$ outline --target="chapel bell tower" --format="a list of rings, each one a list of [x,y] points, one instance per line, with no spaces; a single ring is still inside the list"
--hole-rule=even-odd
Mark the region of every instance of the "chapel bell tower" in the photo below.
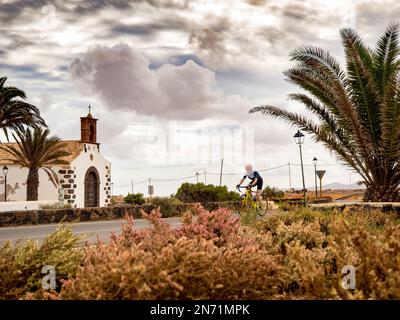
[[[96,144],[97,142],[97,121],[98,119],[93,118],[91,112],[91,107],[89,104],[89,112],[87,116],[85,117],[81,117],[81,141],[83,142]]]

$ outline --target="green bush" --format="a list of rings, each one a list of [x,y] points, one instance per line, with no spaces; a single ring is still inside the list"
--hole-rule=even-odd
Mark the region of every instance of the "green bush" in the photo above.
[[[257,212],[254,210],[243,210],[245,211],[241,212],[240,218],[240,222],[242,226],[252,226],[257,220]]]
[[[284,196],[284,192],[275,187],[271,187],[267,185],[262,191],[261,195],[264,200],[276,198],[274,199],[282,199]]]
[[[24,243],[20,243],[12,246],[10,242],[4,243],[0,250],[0,299],[17,299],[22,297],[29,292],[34,292],[40,290],[42,286],[41,282],[45,274],[41,274],[43,266],[50,265],[55,267],[57,284],[58,290],[61,286],[61,279],[65,279],[74,276],[76,270],[82,261],[83,257],[83,250],[77,247],[82,238],[73,234],[71,228],[62,224],[56,232],[50,235],[39,245],[34,241],[30,240]]]
[[[237,192],[229,191],[226,186],[222,186],[206,185],[202,183],[193,184],[187,183],[183,183],[177,191],[176,197],[183,202],[216,202],[231,201],[235,201],[239,199],[239,195]]]
[[[145,201],[144,197],[142,193],[138,193],[134,194],[128,193],[128,195],[124,197],[124,202],[130,204],[135,204],[140,205],[145,203]]]
[[[159,207],[162,214],[162,217],[167,217],[176,216],[176,211],[177,213],[176,206],[183,204],[182,203],[179,199],[178,199],[174,197],[155,197],[151,199],[151,204],[156,206]]]

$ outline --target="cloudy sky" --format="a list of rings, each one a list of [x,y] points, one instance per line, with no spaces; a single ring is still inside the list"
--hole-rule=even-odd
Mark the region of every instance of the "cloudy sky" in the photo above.
[[[400,2],[393,0],[368,1],[276,0],[150,0],[146,1],[96,0],[83,1],[75,0],[0,0],[0,76],[8,76],[8,84],[24,89],[30,102],[37,105],[53,133],[65,139],[79,139],[79,117],[87,114],[89,104],[93,106],[92,113],[98,120],[98,137],[103,154],[113,165],[114,194],[127,193],[134,181],[134,192],[146,192],[147,179],[152,178],[156,193],[163,195],[173,193],[182,181],[196,182],[196,177],[180,180],[174,178],[189,177],[199,172],[199,180],[219,184],[220,159],[224,156],[224,183],[232,188],[240,178],[245,163],[251,162],[259,170],[281,167],[261,173],[268,184],[283,188],[289,187],[287,163],[291,162],[291,182],[293,187],[301,186],[298,148],[292,139],[295,129],[280,121],[257,114],[248,114],[249,108],[262,104],[272,104],[297,112],[305,112],[302,105],[288,101],[287,94],[299,90],[284,80],[282,73],[291,65],[288,58],[290,51],[305,45],[317,45],[329,51],[343,63],[343,56],[338,29],[345,27],[355,28],[367,43],[373,46],[387,25],[400,18]],[[319,160],[319,169],[327,169],[325,182],[355,183],[359,178],[339,165],[329,152],[306,137],[304,152],[307,186],[313,185],[313,168],[310,162],[315,155]]]

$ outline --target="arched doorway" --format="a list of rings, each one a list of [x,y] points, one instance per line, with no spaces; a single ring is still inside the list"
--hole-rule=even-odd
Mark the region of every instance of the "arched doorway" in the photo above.
[[[85,202],[84,206],[87,207],[94,207],[99,206],[99,184],[100,186],[99,175],[97,169],[94,167],[90,167],[87,171],[85,175]]]

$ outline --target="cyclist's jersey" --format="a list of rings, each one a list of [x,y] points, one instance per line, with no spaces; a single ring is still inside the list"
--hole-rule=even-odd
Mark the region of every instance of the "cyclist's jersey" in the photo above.
[[[249,173],[246,172],[244,176],[243,177],[244,179],[248,178],[252,181],[254,181],[257,177],[257,183],[259,183],[263,181],[262,177],[260,175],[257,171],[253,171]]]

